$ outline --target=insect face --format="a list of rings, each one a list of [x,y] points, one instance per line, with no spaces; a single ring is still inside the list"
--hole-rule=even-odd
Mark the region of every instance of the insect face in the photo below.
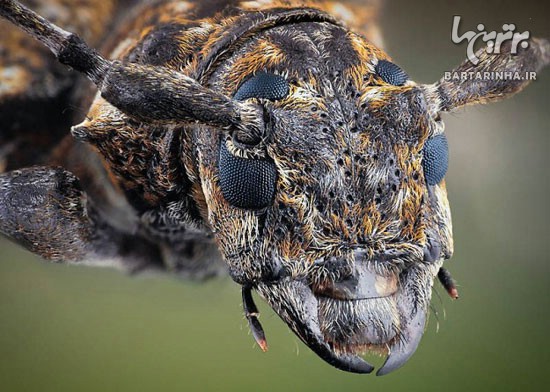
[[[85,74],[100,90],[85,122],[73,128],[73,135],[95,146],[111,169],[114,179],[135,211],[139,234],[162,245],[199,244],[213,237],[233,279],[242,286],[246,316],[262,349],[267,347],[250,291],[255,288],[287,324],[317,354],[332,365],[351,372],[368,373],[374,369],[358,355],[368,350],[389,350],[389,357],[377,374],[383,375],[403,365],[417,348],[424,329],[433,280],[438,275],[453,298],[458,295],[451,278],[440,266],[453,252],[451,221],[444,180],[448,165],[448,147],[440,114],[468,104],[490,102],[513,94],[528,85],[528,80],[461,81],[444,79],[429,85],[417,84],[381,50],[339,24],[331,16],[317,9],[284,7],[248,12],[186,24],[163,23],[153,17],[140,41],[127,43],[118,49],[119,60],[108,61],[86,45],[81,39],[55,26],[13,0],[0,1],[0,13],[48,46],[60,61]],[[534,39],[514,57],[504,43],[500,54],[477,53],[479,61],[475,66],[466,61],[452,72],[535,72],[550,63],[550,45],[547,40]],[[19,191],[12,178],[7,176],[5,189]],[[13,221],[23,222],[16,210],[6,210]],[[18,225],[1,230],[19,237]],[[78,216],[78,225],[90,224],[87,216]],[[35,228],[31,226],[29,243],[34,243]]]
[[[256,288],[307,344],[319,344],[334,356],[360,353],[377,346],[386,347],[406,338],[413,344],[419,340],[423,325],[413,332],[410,324],[419,309],[425,309],[433,280],[444,258],[450,257],[452,250],[449,209],[443,179],[447,165],[442,123],[429,113],[424,91],[381,51],[339,26],[328,24],[305,24],[301,26],[275,28],[256,37],[223,63],[223,72],[215,73],[210,82],[235,99],[261,106],[265,120],[264,134],[253,144],[244,143],[232,132],[199,132],[197,150],[202,151],[198,164],[211,226],[233,279],[242,285]],[[266,50],[277,53],[268,67],[255,59]],[[297,313],[297,304],[305,309]],[[343,362],[341,367],[354,367]]]

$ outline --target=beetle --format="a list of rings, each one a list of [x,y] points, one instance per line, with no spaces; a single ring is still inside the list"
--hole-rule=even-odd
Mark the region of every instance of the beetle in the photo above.
[[[256,290],[304,343],[329,364],[348,372],[371,373],[374,367],[359,356],[369,350],[387,350],[389,355],[377,374],[382,376],[402,366],[414,353],[423,334],[433,281],[437,275],[452,297],[459,296],[449,273],[441,266],[453,253],[451,219],[444,178],[448,167],[448,149],[441,114],[469,104],[486,103],[513,95],[527,85],[529,80],[441,80],[433,84],[417,84],[376,45],[376,0],[353,12],[336,2],[262,0],[258,1],[130,1],[82,2],[81,17],[71,16],[61,0],[32,5],[43,14],[80,33],[84,38],[65,30],[14,0],[1,0],[0,14],[52,51],[57,61],[20,31],[10,29],[1,56],[2,155],[6,172],[0,176],[0,232],[39,255],[51,261],[113,266],[134,272],[158,269],[201,280],[226,271],[242,288],[244,311],[255,338],[262,349],[268,348],[251,292]],[[452,72],[537,72],[550,62],[550,43],[534,37],[518,54],[510,55],[510,45],[503,44],[499,55],[480,49],[476,66],[467,60]],[[69,126],[56,109],[75,101],[89,107],[85,119],[71,128],[71,138],[64,137]],[[97,87],[97,94],[74,73],[66,74],[61,63],[86,76]],[[36,116],[21,115],[28,107]],[[53,152],[46,159],[43,152],[53,147]],[[37,140],[36,150],[25,149]],[[96,51],[86,41],[102,47]]]

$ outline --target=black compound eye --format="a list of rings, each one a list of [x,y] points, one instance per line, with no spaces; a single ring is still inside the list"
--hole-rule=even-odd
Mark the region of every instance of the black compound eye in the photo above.
[[[219,162],[219,181],[222,193],[225,199],[232,205],[239,208],[256,209],[267,207],[272,204],[275,193],[277,174],[275,163],[270,159],[247,159],[238,157],[231,154],[228,150],[225,141],[222,140],[220,145]]]
[[[397,86],[403,86],[409,78],[407,74],[398,66],[390,61],[384,60],[379,60],[375,68],[375,71],[380,77],[384,82]]]
[[[443,180],[448,168],[448,160],[449,158],[447,137],[443,134],[439,134],[428,139],[425,143],[423,150],[423,162],[422,160],[424,174],[427,184],[432,186],[438,184]]]
[[[263,72],[259,72],[244,82],[238,89],[234,96],[235,100],[241,101],[252,98],[258,98],[267,99],[273,101],[285,98],[289,92],[289,85],[286,79],[281,76],[275,74]]]

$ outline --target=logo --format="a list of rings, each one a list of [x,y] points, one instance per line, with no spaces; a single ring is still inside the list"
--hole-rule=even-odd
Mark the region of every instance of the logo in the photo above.
[[[470,30],[465,32],[459,36],[459,27],[461,20],[461,16],[454,16],[451,37],[453,43],[458,44],[466,40],[468,42],[467,49],[467,55],[470,62],[474,65],[479,64],[479,59],[475,53],[475,46],[479,39],[486,43],[486,52],[489,54],[500,54],[501,44],[511,40],[511,54],[517,54],[519,44],[523,48],[527,48],[529,44],[528,40],[530,36],[530,31],[525,31],[521,33],[515,32],[516,26],[513,24],[502,24],[502,32],[493,31],[489,32],[485,31],[485,26],[481,23],[477,25],[477,31]]]

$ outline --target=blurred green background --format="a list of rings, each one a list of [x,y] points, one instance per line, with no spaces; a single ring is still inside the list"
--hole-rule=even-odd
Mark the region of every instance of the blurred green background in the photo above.
[[[507,391],[546,389],[546,372],[550,362],[548,332],[550,328],[549,299],[550,267],[548,249],[550,240],[548,200],[549,180],[550,69],[545,71],[526,91],[508,101],[444,116],[451,147],[451,164],[447,179],[454,223],[455,255],[447,265],[460,285],[461,298],[453,303],[438,286],[442,301],[434,294],[433,305],[439,314],[439,332],[434,314],[418,351],[404,368],[386,377],[348,374],[331,368],[309,351],[264,304],[259,304],[271,349],[266,355],[255,347],[242,314],[239,288],[227,278],[200,285],[176,280],[168,276],[131,277],[109,270],[48,264],[0,238],[0,391],[148,391],[152,390],[273,391],[395,391],[399,390],[450,391],[496,390]],[[388,53],[418,82],[433,82],[465,58],[465,46],[450,43],[452,15],[463,15],[463,27],[474,28],[479,22],[499,32],[503,23],[514,22],[520,31],[530,30],[532,35],[550,37],[549,1],[457,1],[437,2],[388,1],[381,21]],[[373,358],[378,366],[384,360]]]

